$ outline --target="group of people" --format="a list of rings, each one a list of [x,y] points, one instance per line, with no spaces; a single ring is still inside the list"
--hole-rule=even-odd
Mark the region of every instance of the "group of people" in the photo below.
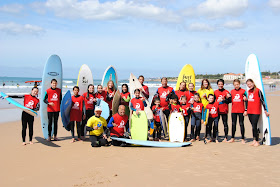
[[[148,123],[154,123],[153,140],[157,141],[161,141],[161,135],[162,129],[159,114],[161,110],[168,120],[171,112],[181,112],[185,120],[185,141],[200,141],[200,136],[201,126],[206,124],[204,139],[207,142],[219,142],[218,137],[218,123],[221,118],[224,126],[224,138],[223,142],[234,142],[237,120],[239,117],[242,143],[245,144],[245,137],[244,116],[248,115],[251,125],[252,123],[253,139],[252,146],[259,146],[259,134],[257,124],[263,107],[267,116],[269,116],[262,92],[255,85],[253,79],[249,79],[245,82],[249,88],[248,93],[240,87],[240,80],[233,80],[234,89],[229,92],[224,87],[224,79],[217,80],[218,89],[214,91],[208,79],[203,79],[201,85],[200,89],[196,91],[193,83],[189,83],[181,82],[179,89],[175,91],[172,87],[168,86],[168,81],[165,77],[161,79],[162,86],[158,88],[152,100],[151,106],[146,106],[149,104],[144,100],[149,99],[149,88],[144,83],[144,76],[140,75],[138,79],[142,86],[141,88],[132,90],[134,97],[132,98],[127,84],[122,85],[120,104],[116,114],[112,115],[112,102],[118,87],[110,80],[104,88],[100,85],[97,86],[97,93],[94,92],[94,85],[90,84],[86,93],[79,94],[79,87],[74,85],[73,89],[72,104],[70,114],[70,122],[68,126],[71,131],[72,137],[71,143],[76,141],[74,132],[76,127],[78,136],[77,141],[85,140],[85,132],[89,130],[89,134],[92,147],[111,145],[122,146],[126,144],[113,140],[110,142],[107,141],[108,136],[129,138],[129,115],[131,110],[137,114],[146,107],[151,107],[153,114],[153,120]],[[57,80],[53,79],[51,82],[51,88],[47,89],[45,94],[44,101],[47,105],[48,119],[48,141],[51,141],[53,132],[53,139],[57,142],[57,125],[62,97],[61,89],[57,88]],[[29,128],[29,141],[32,145],[33,127],[34,117],[23,111],[22,116],[22,137],[23,145],[27,145],[25,141],[27,124]],[[24,95],[24,106],[36,111],[39,110],[39,100],[36,96],[38,93],[38,88],[34,87],[29,95]],[[99,99],[108,103],[110,110],[110,115],[108,119],[104,119],[101,115],[103,109],[97,104]],[[232,103],[231,115],[232,119],[232,135],[230,140],[228,137],[228,113],[229,103]],[[190,120],[191,122],[191,130],[190,137],[188,140],[187,128]]]

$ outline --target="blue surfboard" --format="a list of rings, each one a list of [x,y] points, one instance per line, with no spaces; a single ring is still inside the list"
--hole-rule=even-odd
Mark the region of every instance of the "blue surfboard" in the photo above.
[[[136,140],[121,138],[111,137],[112,140],[115,140],[131,144],[145,146],[151,147],[155,147],[170,148],[183,147],[191,145],[191,143],[189,142],[178,143],[164,142],[150,141]]]
[[[118,80],[116,71],[114,67],[113,66],[109,66],[105,71],[102,79],[102,85],[103,87],[107,87],[107,83],[111,80],[114,82],[115,88],[117,91],[118,89]]]
[[[109,106],[108,103],[107,103],[104,101],[100,99],[97,99],[96,107],[97,106],[99,106],[103,109],[102,110],[101,116],[106,120],[109,118],[110,112]]]
[[[63,125],[65,129],[69,131],[71,130],[69,126],[70,120],[70,112],[72,104],[72,99],[70,91],[68,90],[64,96],[61,103],[61,116]]]
[[[6,98],[7,101],[12,104],[24,111],[29,114],[33,116],[37,116],[37,113],[34,111],[24,106],[13,99],[8,97],[9,98]],[[1,92],[0,93],[1,97],[5,98],[7,95],[5,93]]]

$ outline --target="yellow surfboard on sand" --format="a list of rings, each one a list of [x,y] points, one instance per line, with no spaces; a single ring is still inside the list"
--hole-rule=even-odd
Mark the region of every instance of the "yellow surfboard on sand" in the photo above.
[[[194,83],[194,91],[195,89],[195,75],[194,70],[192,66],[193,65],[187,64],[182,68],[182,69],[178,77],[178,78],[176,86],[176,90],[179,90],[180,83],[182,82],[186,82],[187,86],[187,88],[189,83]]]

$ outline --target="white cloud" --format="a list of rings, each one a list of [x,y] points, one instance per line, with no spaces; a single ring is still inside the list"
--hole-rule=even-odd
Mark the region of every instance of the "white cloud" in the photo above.
[[[206,0],[198,5],[196,8],[190,9],[186,9],[183,13],[184,15],[191,16],[203,16],[211,19],[218,18],[222,18],[228,16],[236,17],[242,15],[248,7],[248,0]]]
[[[178,23],[182,21],[180,16],[179,16],[172,11],[164,8],[158,7],[154,5],[145,3],[137,3],[133,1],[121,0],[117,0],[112,2],[108,1],[108,2],[101,3],[97,0],[82,0],[84,1],[76,0],[48,0],[42,5],[50,11],[54,11],[55,15],[59,17],[75,19],[80,18],[88,20],[110,20],[128,18],[141,18],[149,20],[153,20],[161,22],[174,23]]]
[[[216,30],[216,28],[210,25],[203,23],[193,23],[188,26],[188,30],[193,31],[208,32],[212,32]]]
[[[235,20],[236,21],[229,21],[224,23],[223,25],[225,28],[232,29],[241,29],[246,27],[245,23],[244,22]]]
[[[0,23],[0,31],[4,32],[8,34],[29,34],[36,35],[41,33],[44,32],[44,29],[38,26],[27,24],[25,24],[23,25],[11,22],[9,23]]]
[[[0,12],[14,13],[18,13],[22,11],[24,8],[24,6],[19,4],[8,4],[10,5],[6,5],[0,6]]]
[[[226,49],[234,45],[235,43],[235,42],[229,39],[225,38],[222,40],[221,39],[218,45],[218,47]]]
[[[272,8],[276,10],[280,10],[280,0],[269,0],[268,5]]]

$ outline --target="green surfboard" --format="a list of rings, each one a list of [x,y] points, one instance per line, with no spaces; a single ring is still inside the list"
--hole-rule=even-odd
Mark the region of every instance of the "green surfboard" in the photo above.
[[[144,111],[140,111],[138,116],[137,114],[136,116],[136,112],[133,112],[131,116],[131,135],[132,139],[137,140],[142,140],[146,141],[148,137],[148,122],[146,114]]]

